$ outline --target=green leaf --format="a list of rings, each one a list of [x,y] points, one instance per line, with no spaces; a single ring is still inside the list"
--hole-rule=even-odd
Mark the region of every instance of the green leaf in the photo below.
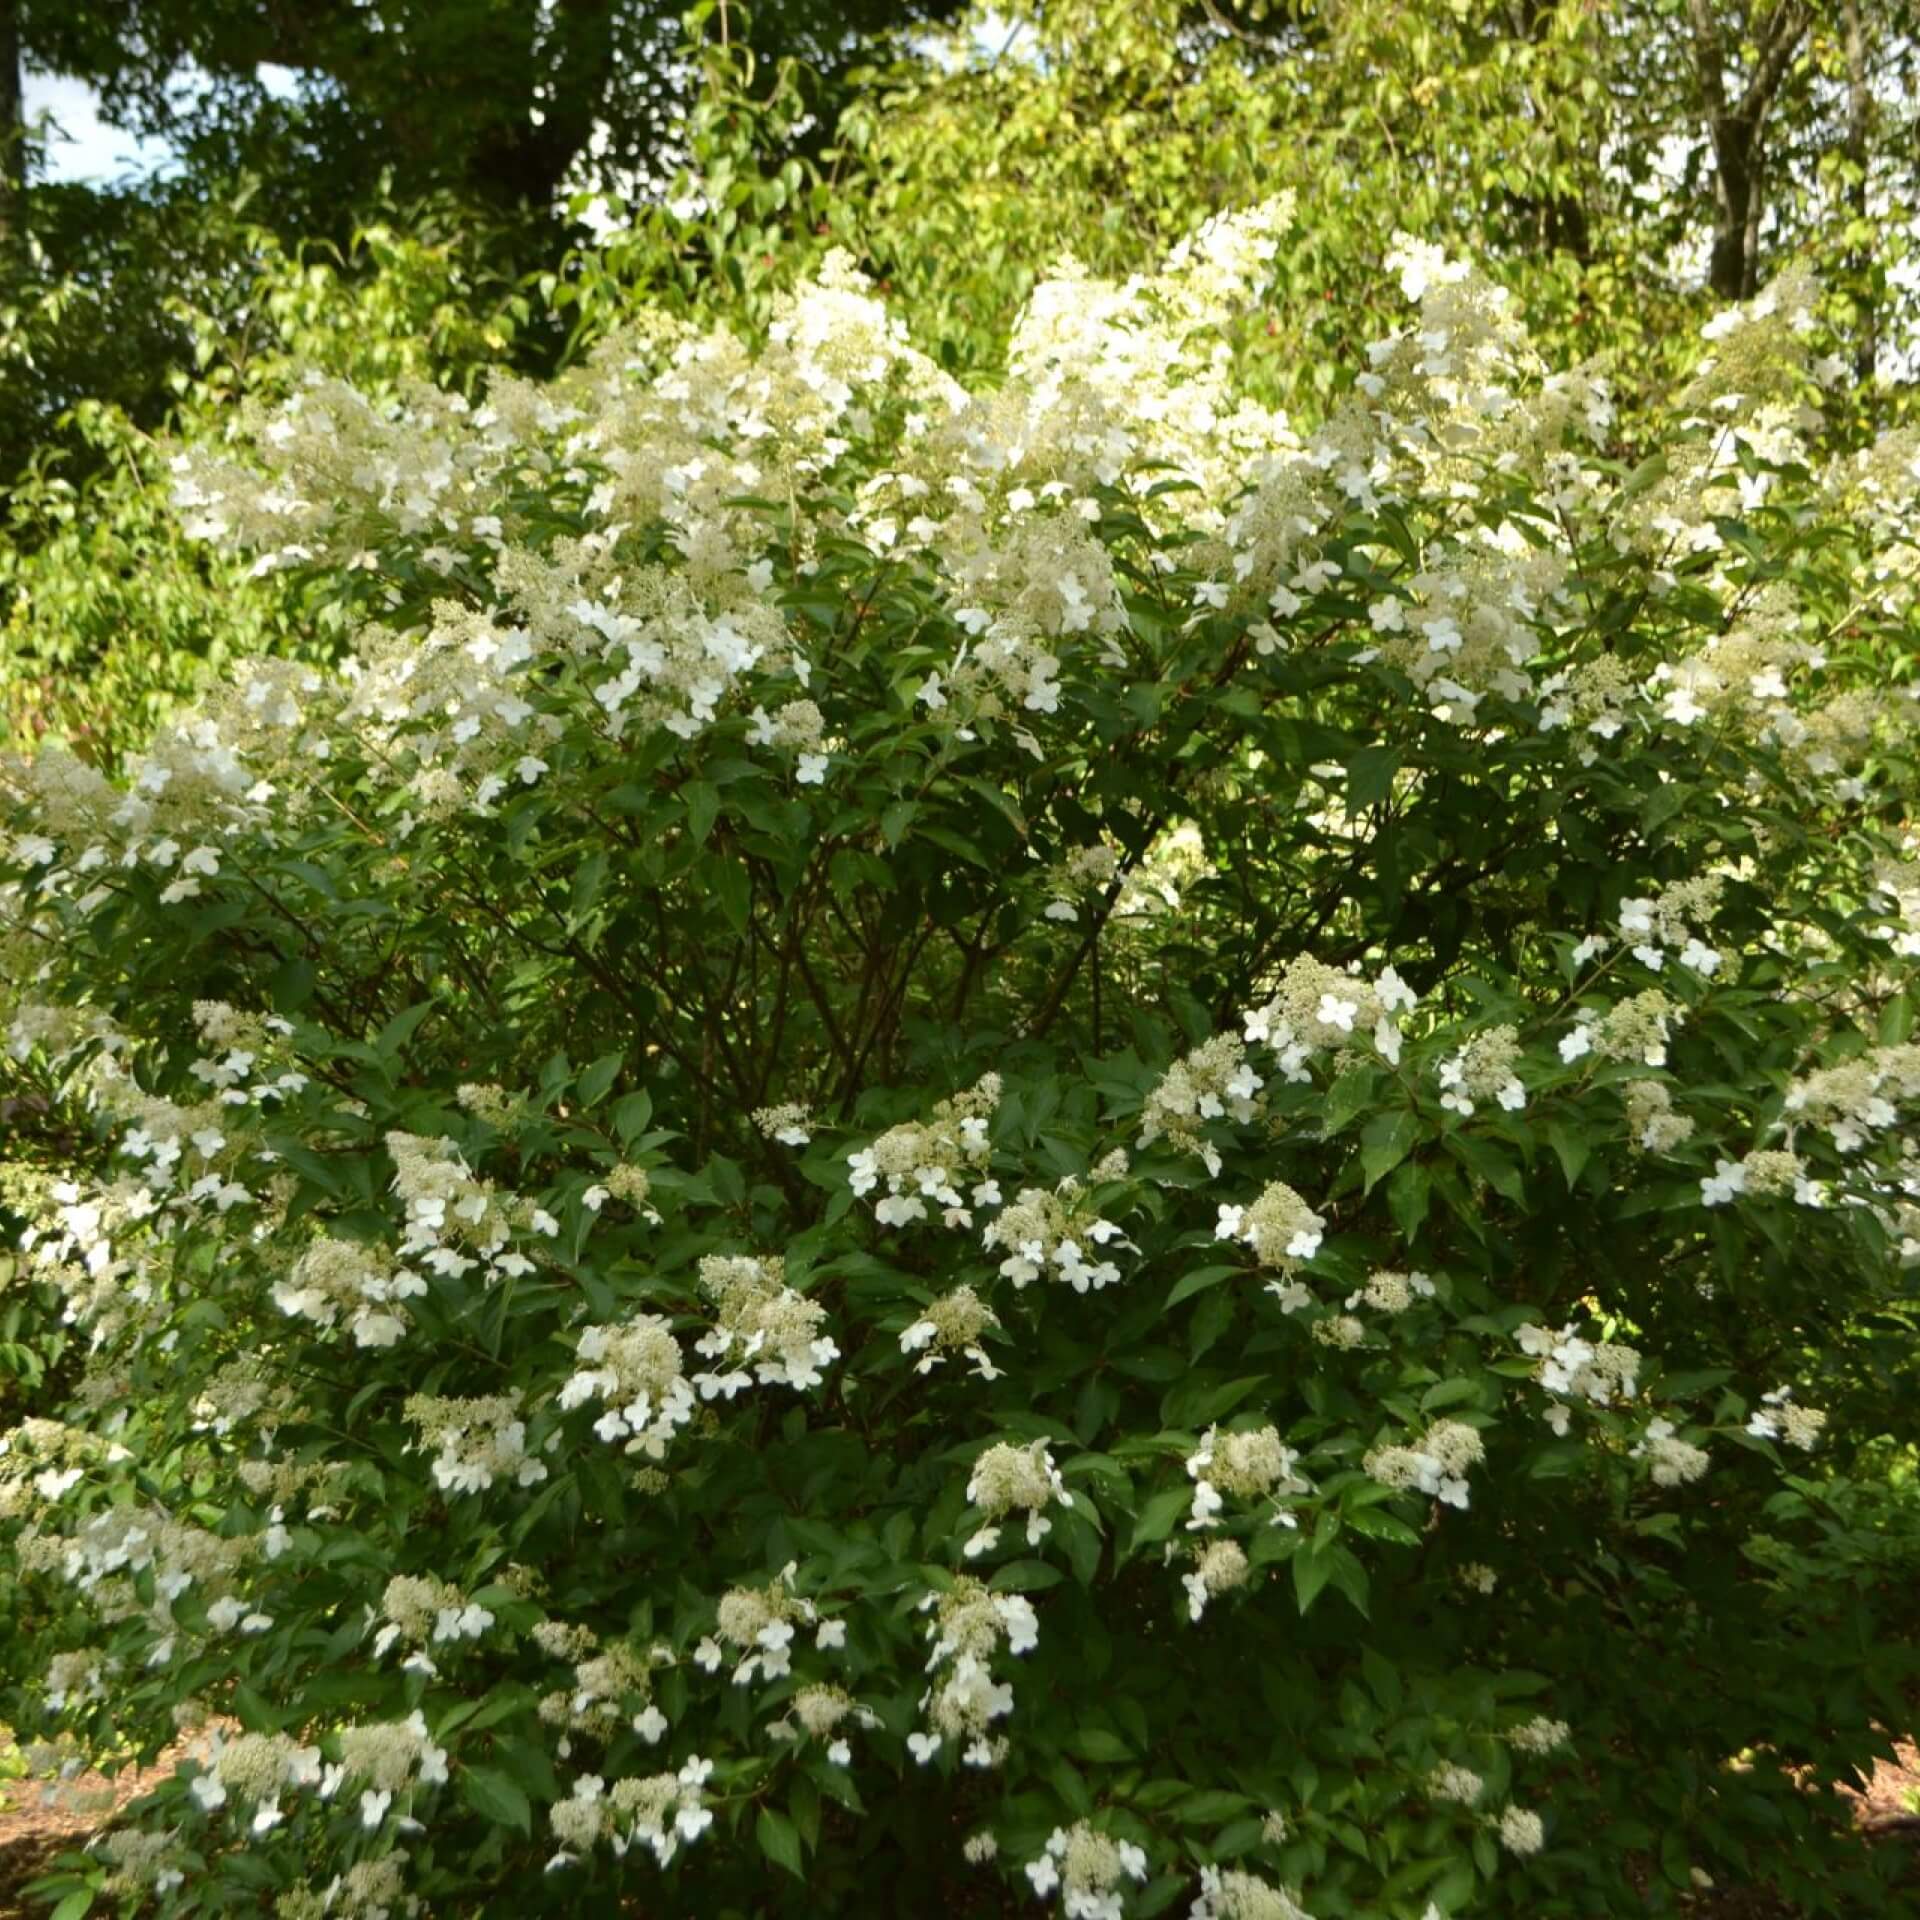
[[[1190,1272],[1177,1281],[1169,1292],[1165,1305],[1169,1309],[1190,1297],[1236,1275],[1242,1270],[1232,1265],[1208,1265]]]
[[[468,1803],[487,1820],[496,1825],[511,1827],[530,1837],[532,1822],[531,1804],[525,1791],[503,1772],[491,1768],[469,1767],[462,1770],[462,1791]]]
[[[1129,1551],[1133,1552],[1164,1539],[1191,1503],[1191,1490],[1183,1485],[1167,1489],[1153,1495],[1142,1508],[1135,1521]]]
[[[756,1819],[755,1832],[760,1849],[767,1858],[798,1878],[804,1878],[803,1852],[799,1834],[792,1821],[784,1814],[770,1807],[762,1807]]]
[[[1547,1121],[1545,1128],[1546,1137],[1560,1161],[1569,1190],[1574,1188],[1590,1156],[1590,1146],[1586,1140],[1572,1131],[1562,1121]]]
[[[596,1061],[583,1072],[577,1084],[578,1099],[583,1106],[592,1107],[603,1097],[617,1077],[624,1062],[624,1054],[618,1050]]]
[[[645,1131],[652,1116],[652,1098],[646,1090],[640,1090],[622,1097],[613,1109],[613,1123],[615,1131],[623,1145],[630,1145],[635,1138]]]
[[[1514,1161],[1491,1142],[1479,1136],[1463,1133],[1453,1133],[1446,1136],[1445,1144],[1454,1157],[1502,1196],[1518,1204],[1524,1202],[1525,1190],[1520,1170]]]
[[[1420,1127],[1417,1116],[1409,1110],[1377,1115],[1363,1130],[1360,1143],[1365,1192],[1370,1192],[1377,1183],[1406,1157],[1419,1137]]]
[[[1332,1576],[1333,1563],[1331,1550],[1316,1550],[1310,1546],[1294,1553],[1291,1563],[1299,1612],[1306,1616]]]
[[[1393,780],[1402,762],[1397,750],[1389,746],[1374,745],[1360,749],[1346,762],[1348,810],[1356,813],[1386,799],[1392,791]]]
[[[1132,1756],[1126,1743],[1113,1732],[1095,1727],[1084,1727],[1075,1732],[1066,1742],[1067,1750],[1080,1759],[1102,1764],[1125,1764]]]
[[[716,898],[723,914],[736,933],[745,934],[751,911],[751,884],[749,876],[743,867],[731,861],[715,859],[709,861],[707,871]]]
[[[1342,1131],[1373,1099],[1378,1075],[1368,1067],[1356,1067],[1342,1074],[1331,1086],[1319,1113],[1322,1138],[1330,1138]]]
[[[395,1058],[416,1030],[434,1009],[436,1003],[430,999],[409,1008],[386,1023],[374,1041],[375,1050],[384,1061]]]
[[[1429,1170],[1420,1162],[1405,1162],[1394,1170],[1387,1186],[1388,1205],[1400,1233],[1406,1241],[1413,1242],[1425,1218],[1431,1196],[1432,1182]]]
[[[681,797],[686,807],[691,835],[696,845],[704,845],[718,816],[721,803],[718,790],[705,781],[695,780],[687,783],[681,790]]]

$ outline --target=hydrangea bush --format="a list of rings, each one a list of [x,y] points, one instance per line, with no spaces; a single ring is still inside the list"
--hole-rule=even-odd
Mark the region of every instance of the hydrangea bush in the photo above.
[[[175,1774],[48,1883],[64,1909],[316,1915],[1008,1911],[1262,1919],[1637,1912],[1761,1867],[1838,1912],[1869,1872],[1825,1857],[1833,1778],[1900,1725],[1887,1567],[1854,1550],[1845,1468],[1869,1441],[1911,1435],[1920,855],[1911,838],[1916,437],[1818,471],[1805,454],[1826,365],[1795,279],[1721,319],[1659,432],[1625,447],[1601,368],[1548,369],[1489,282],[1411,240],[1387,264],[1405,312],[1310,439],[1232,389],[1230,343],[1288,215],[1278,204],[1208,225],[1150,277],[1042,283],[996,388],[955,386],[842,257],[785,301],[763,347],[648,316],[558,381],[375,403],[325,378],[253,423],[246,458],[183,458],[177,500],[190,531],[307,576],[358,637],[337,670],[257,658],[110,782],[60,751],[6,764],[0,943],[19,1238],[10,1305],[46,1334],[42,1403],[0,1450],[0,1519],[20,1583],[21,1727],[181,1753]]]

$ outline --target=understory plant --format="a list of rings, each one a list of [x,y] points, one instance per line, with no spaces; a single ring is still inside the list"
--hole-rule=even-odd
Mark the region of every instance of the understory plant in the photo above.
[[[763,345],[644,315],[559,380],[370,399],[327,377],[253,418],[243,455],[182,457],[176,499],[187,533],[288,571],[355,643],[339,668],[257,656],[110,779],[55,748],[0,767],[0,968],[19,1339],[49,1359],[0,1456],[20,1735],[175,1751],[173,1773],[44,1884],[65,1913],[367,1915],[1036,1912],[1271,1920],[1668,1913],[1700,1886],[1765,1875],[1811,1912],[1862,1913],[1881,1895],[1832,1790],[1901,1726],[1912,1556],[1869,1551],[1845,1473],[1862,1450],[1912,1441],[1920,862],[1912,839],[1915,435],[1817,470],[1804,452],[1833,364],[1797,277],[1717,319],[1653,446],[1623,460],[1604,369],[1543,365],[1510,302],[1470,267],[1406,239],[1381,270],[1400,314],[1310,438],[1233,389],[1224,338],[1261,297],[1288,209],[1278,203],[1214,221],[1133,281],[1043,280],[995,386],[957,386],[842,256],[782,302]]]

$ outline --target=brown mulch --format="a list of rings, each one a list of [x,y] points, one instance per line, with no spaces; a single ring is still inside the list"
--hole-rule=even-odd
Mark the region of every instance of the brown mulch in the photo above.
[[[1845,1787],[1840,1790],[1856,1802],[1855,1818],[1864,1831],[1883,1835],[1899,1831],[1920,1833],[1920,1750],[1910,1743],[1900,1743],[1896,1749],[1898,1764],[1881,1763],[1864,1794]]]
[[[185,1743],[162,1754],[154,1766],[124,1769],[113,1776],[89,1772],[68,1780],[0,1779],[0,1920],[25,1920],[25,1916],[46,1910],[27,1906],[21,1889],[48,1868],[56,1854],[82,1845],[91,1834],[105,1826],[120,1808],[169,1777],[193,1748]]]

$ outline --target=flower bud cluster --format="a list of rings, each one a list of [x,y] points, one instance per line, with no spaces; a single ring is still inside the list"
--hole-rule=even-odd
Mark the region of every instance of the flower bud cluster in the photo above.
[[[1281,1504],[1281,1496],[1309,1493],[1312,1484],[1297,1472],[1299,1454],[1283,1443],[1276,1428],[1269,1424],[1258,1429],[1224,1432],[1210,1426],[1196,1451],[1186,1459],[1186,1470],[1195,1483],[1189,1531],[1217,1526],[1227,1497],[1242,1500],[1272,1499],[1275,1509],[1272,1524],[1295,1525],[1293,1517]]]

